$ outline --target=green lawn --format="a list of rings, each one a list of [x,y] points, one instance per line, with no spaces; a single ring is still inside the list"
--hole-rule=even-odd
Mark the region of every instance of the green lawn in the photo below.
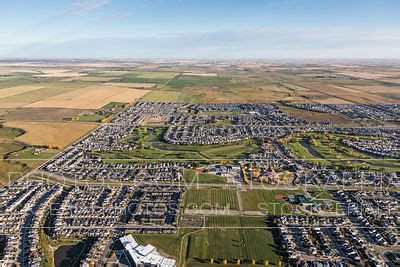
[[[242,264],[249,264],[253,259],[258,264],[264,264],[266,259],[271,264],[276,264],[280,258],[277,253],[277,249],[271,232],[264,223],[262,217],[258,218],[244,218],[238,219],[228,218],[233,221],[227,225],[240,226],[237,228],[231,228],[223,229],[219,228],[211,229],[205,229],[201,231],[190,235],[188,242],[188,265],[201,264],[208,264],[212,258],[216,264],[222,264],[225,258],[229,264],[235,264],[238,258]],[[225,217],[214,217],[211,219],[207,217],[207,221],[216,221],[220,220],[225,221],[229,219]],[[242,228],[249,225],[256,225],[262,228]]]
[[[205,223],[206,227],[215,228],[250,228],[252,227],[257,228],[266,227],[267,223],[267,221],[266,217],[262,216],[255,217],[235,216],[207,216],[206,219]]]
[[[165,234],[161,235],[157,234],[133,234],[133,236],[137,242],[143,245],[151,244],[157,248],[157,250],[167,255],[176,259],[180,258],[179,257],[181,240],[181,236],[177,234]]]
[[[295,206],[291,204],[284,200],[280,200],[282,196],[294,195],[299,193],[303,194],[304,192],[301,190],[291,190],[275,189],[273,190],[255,190],[241,191],[240,193],[244,210],[249,211],[260,211],[267,212],[274,215],[284,214],[288,215],[293,214]]]
[[[116,151],[100,152],[101,156],[107,161],[115,163],[125,163],[129,160],[134,161],[139,161],[144,159],[157,161],[162,160],[173,160],[178,161],[182,160],[189,161],[191,160],[199,162],[199,160],[203,160],[207,161],[212,160],[226,160],[244,157],[248,154],[257,150],[258,148],[257,142],[253,140],[248,140],[235,143],[214,145],[196,146],[185,146],[169,144],[163,141],[163,128],[140,128],[131,136],[119,142],[133,142],[139,145],[139,149],[128,151]]]
[[[188,170],[184,170],[183,176],[183,180],[187,183],[213,183],[225,183],[227,178],[220,176],[204,173],[200,173],[193,170],[186,169]]]
[[[349,136],[336,134],[314,133],[304,133],[302,134],[293,134],[287,141],[287,146],[294,156],[305,160],[317,165],[332,168],[338,169],[355,170],[359,169],[379,171],[394,172],[400,171],[400,162],[392,159],[370,159],[372,158],[369,154],[362,153],[344,144],[341,140],[343,137],[350,138],[360,138],[375,139],[378,137],[360,136]],[[320,155],[322,158],[314,156],[310,153],[309,149],[311,149]],[[309,147],[308,149],[301,144],[307,143]]]

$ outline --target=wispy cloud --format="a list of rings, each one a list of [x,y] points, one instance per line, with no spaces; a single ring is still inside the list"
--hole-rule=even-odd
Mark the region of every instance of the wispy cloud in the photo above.
[[[55,43],[30,44],[25,46],[20,46],[8,55],[2,54],[1,56],[44,57],[127,58],[202,58],[225,59],[258,58],[373,58],[400,58],[400,27],[377,27],[375,28],[284,28],[242,29],[197,33],[181,33],[147,36],[110,37],[89,39],[78,39]]]
[[[102,16],[100,19],[100,21],[115,21],[123,19],[135,15],[135,12],[127,11],[123,12],[120,12],[108,15]]]
[[[82,14],[90,12],[100,8],[110,3],[113,0],[84,0],[82,1],[76,1],[63,13],[66,14]]]

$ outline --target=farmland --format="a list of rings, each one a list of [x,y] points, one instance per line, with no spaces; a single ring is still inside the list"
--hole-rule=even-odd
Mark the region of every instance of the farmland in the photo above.
[[[395,228],[394,207],[397,202],[398,173],[400,169],[398,149],[399,101],[398,67],[372,64],[345,66],[328,63],[270,62],[235,61],[218,63],[201,61],[155,62],[116,61],[74,62],[20,62],[0,64],[0,188],[33,169],[28,181],[48,178],[52,186],[22,184],[15,187],[27,191],[34,187],[40,188],[27,197],[38,196],[11,208],[15,214],[29,205],[38,209],[34,222],[42,214],[39,225],[53,216],[43,212],[51,205],[66,204],[57,209],[58,220],[49,229],[58,229],[53,234],[64,238],[66,243],[82,239],[96,239],[92,257],[101,255],[95,249],[113,247],[106,257],[112,265],[116,260],[124,261],[122,254],[112,249],[121,245],[116,238],[130,233],[141,245],[152,244],[163,255],[176,259],[179,266],[233,265],[265,265],[266,260],[276,266],[281,259],[286,266],[297,260],[324,260],[330,257],[352,263],[351,255],[360,256],[362,264],[372,262],[358,248],[376,248],[385,251],[396,247],[390,234],[382,225]],[[352,229],[357,229],[350,244],[353,252],[332,247],[349,238]],[[44,233],[25,232],[39,240],[39,250],[47,254]],[[78,207],[64,220],[69,204],[85,204],[85,209]],[[316,225],[338,226],[338,236],[328,226],[318,231]],[[385,206],[378,218],[372,211],[374,206]],[[34,206],[49,196],[53,196],[46,206]],[[346,205],[353,208],[356,215],[347,214]],[[366,191],[354,189],[361,184]],[[12,223],[21,224],[25,221],[17,219]],[[360,227],[368,221],[368,230]],[[29,248],[38,251],[32,241]],[[5,207],[14,203],[1,201]],[[37,258],[49,257],[38,253]],[[133,211],[128,216],[122,211]],[[60,185],[64,179],[68,186]]]
[[[44,88],[34,90],[5,97],[0,99],[0,106],[3,108],[14,108],[26,106],[35,102],[41,101],[55,96],[76,90],[82,88],[89,86],[91,84],[86,82],[80,83],[53,82],[48,82],[50,83],[46,83],[39,85]]]
[[[84,135],[91,130],[95,128],[95,125],[91,124],[75,123],[49,122],[7,122],[4,126],[15,128],[19,128],[24,130],[26,132],[24,134],[17,137],[16,140],[30,145],[39,146],[50,146],[59,148],[63,148],[75,141]]]
[[[112,86],[97,85],[95,86],[88,87],[62,94],[40,101],[30,104],[25,107],[53,107],[62,108],[85,109],[96,109],[101,107],[105,105],[110,102],[133,102],[143,96],[150,92],[145,90],[131,89],[122,87]]]
[[[7,185],[11,181],[21,177],[25,173],[36,167],[50,158],[60,151],[56,150],[53,150],[45,148],[30,147],[16,140],[25,133],[22,130],[14,128],[0,127],[0,158],[1,156],[0,165],[0,187]]]

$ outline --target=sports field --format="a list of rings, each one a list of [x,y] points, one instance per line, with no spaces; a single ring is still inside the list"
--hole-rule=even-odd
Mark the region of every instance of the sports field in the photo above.
[[[264,265],[266,260],[271,264],[276,264],[280,258],[271,232],[264,217],[246,217],[222,216],[218,217],[215,216],[211,217],[206,217],[206,229],[188,236],[188,259],[187,264],[209,264],[212,258],[215,264],[223,264],[225,258],[229,264],[236,264],[239,258],[242,264],[251,264],[253,260],[258,264]]]
[[[284,200],[283,198],[290,195],[294,196],[296,194],[301,194],[305,193],[301,190],[288,190],[276,189],[272,190],[251,190],[239,192],[242,200],[243,209],[247,211],[260,211],[268,213],[273,215],[284,214],[288,215],[294,213],[295,206]]]
[[[186,195],[185,202],[185,206],[190,209],[230,209],[239,210],[238,198],[237,200],[236,190],[229,189],[211,188],[194,188],[194,187],[187,190]]]

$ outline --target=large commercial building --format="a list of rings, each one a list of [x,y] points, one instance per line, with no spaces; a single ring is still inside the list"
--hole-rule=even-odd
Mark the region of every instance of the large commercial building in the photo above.
[[[162,255],[158,253],[155,247],[149,244],[145,246],[139,245],[131,235],[126,235],[128,236],[121,237],[120,240],[126,251],[126,255],[133,264],[138,267],[176,267],[176,261],[173,259],[163,257]]]

